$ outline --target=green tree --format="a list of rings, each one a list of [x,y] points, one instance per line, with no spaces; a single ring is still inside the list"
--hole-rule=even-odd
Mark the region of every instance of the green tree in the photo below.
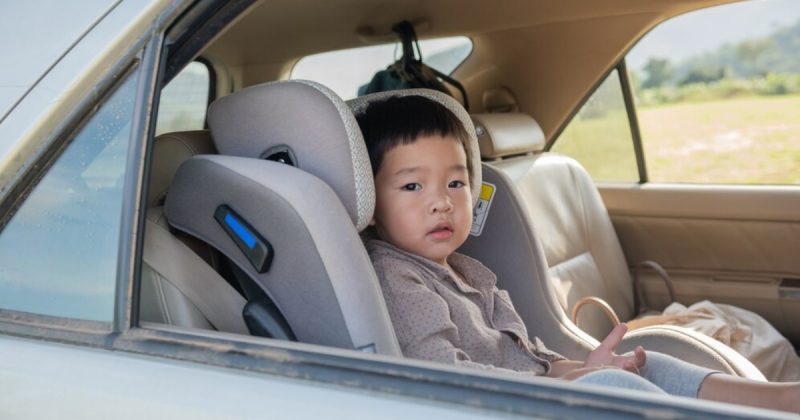
[[[720,80],[726,77],[727,73],[725,69],[719,66],[710,64],[696,64],[690,69],[688,73],[678,84],[682,86],[695,83],[708,83]]]
[[[643,67],[643,71],[646,73],[646,77],[642,84],[642,88],[646,89],[649,88],[655,88],[660,87],[670,80],[673,75],[673,69],[672,65],[668,59],[656,57],[650,57]]]
[[[746,76],[763,76],[768,73],[768,69],[764,68],[763,58],[773,46],[773,39],[765,38],[745,41],[736,46],[736,56],[742,65]]]

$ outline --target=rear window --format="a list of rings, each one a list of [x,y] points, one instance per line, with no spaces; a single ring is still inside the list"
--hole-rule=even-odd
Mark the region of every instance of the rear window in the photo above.
[[[156,135],[168,132],[192,130],[199,130],[204,128],[207,108],[211,98],[211,79],[212,75],[210,67],[205,62],[195,61],[187,66],[162,89],[156,127]]]
[[[368,83],[377,71],[382,70],[401,57],[402,49],[399,43],[341,50],[306,56],[296,63],[290,75],[290,79],[303,79],[318,82],[330,88],[345,100],[355,98],[359,87]],[[419,41],[423,62],[427,65],[445,74],[451,74],[470,54],[473,46],[471,40],[466,37],[450,37]]]

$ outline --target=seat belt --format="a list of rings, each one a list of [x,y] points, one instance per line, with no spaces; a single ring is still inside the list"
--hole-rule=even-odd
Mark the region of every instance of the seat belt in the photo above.
[[[150,220],[146,220],[143,256],[143,260],[175,287],[193,303],[214,328],[220,331],[250,335],[249,331],[244,321],[242,314],[246,301],[227,281],[211,268],[185,244],[174,236],[166,229]]]

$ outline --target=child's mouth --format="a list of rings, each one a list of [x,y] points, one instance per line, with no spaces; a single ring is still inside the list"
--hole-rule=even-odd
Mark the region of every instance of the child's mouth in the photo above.
[[[428,233],[433,238],[439,240],[448,239],[453,236],[453,231],[452,227],[448,224],[439,224],[435,228]]]

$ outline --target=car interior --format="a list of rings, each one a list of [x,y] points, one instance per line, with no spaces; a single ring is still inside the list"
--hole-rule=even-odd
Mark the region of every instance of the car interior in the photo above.
[[[597,184],[577,160],[549,151],[553,143],[590,94],[641,37],[668,18],[723,3],[727,0],[664,0],[583,2],[514,0],[495,5],[476,0],[423,2],[346,0],[319,2],[303,1],[254,2],[194,54],[169,61],[184,66],[199,58],[213,70],[211,100],[202,126],[157,135],[151,143],[139,311],[141,324],[155,329],[162,325],[265,337],[402,357],[374,270],[362,242],[376,203],[369,157],[353,113],[383,95],[426,95],[449,107],[469,128],[478,177],[492,192],[480,208],[486,212],[480,235],[472,235],[459,251],[478,259],[498,275],[498,287],[508,290],[532,337],[539,337],[550,348],[570,358],[583,359],[613,327],[603,306],[585,306],[577,317],[571,315],[583,297],[598,297],[621,322],[661,311],[674,300],[687,305],[704,299],[737,305],[759,314],[793,343],[800,341],[800,329],[791,322],[800,311],[800,301],[782,297],[798,285],[800,261],[791,250],[800,249],[800,193],[774,188],[624,185]],[[472,53],[449,75],[462,85],[466,96],[452,86],[448,95],[436,91],[404,90],[345,99],[320,82],[289,79],[293,66],[306,55],[397,42],[393,24],[410,21],[420,40],[459,36],[471,39]],[[689,328],[658,323],[630,330],[619,351],[629,351],[638,345],[739,376],[760,380],[774,380],[752,361],[725,344]],[[473,186],[476,197],[486,198],[480,182]]]

